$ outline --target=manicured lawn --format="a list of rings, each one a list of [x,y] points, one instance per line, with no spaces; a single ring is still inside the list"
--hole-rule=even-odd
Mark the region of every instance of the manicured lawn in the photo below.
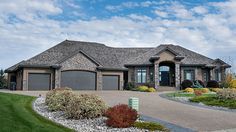
[[[200,97],[195,97],[190,99],[191,103],[192,102],[200,103],[201,102],[207,105],[214,106],[226,107],[232,109],[236,109],[236,100],[230,99],[220,99],[216,97],[210,97],[198,96]]]
[[[167,93],[166,96],[171,97],[195,97],[195,94],[191,93],[177,92],[173,92],[175,93]],[[201,95],[204,96],[212,97],[216,96],[216,94],[208,93],[206,93],[204,94]]]
[[[14,131],[21,132],[68,132],[72,131],[72,130],[52,122],[39,115],[35,112],[33,111],[32,106],[32,101],[36,98],[34,97],[4,93],[0,93],[0,131],[3,132],[16,132]]]

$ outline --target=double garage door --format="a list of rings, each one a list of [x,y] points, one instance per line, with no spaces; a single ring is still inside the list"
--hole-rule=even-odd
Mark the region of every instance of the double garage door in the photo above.
[[[61,86],[64,87],[69,87],[75,90],[96,90],[96,73],[92,72],[84,71],[65,71],[61,73]],[[102,91],[103,90],[118,90],[119,88],[119,76],[111,76],[103,75],[102,79],[103,85]]]
[[[61,87],[69,87],[75,90],[96,90],[96,74],[95,72],[83,71],[63,71],[61,74]],[[50,89],[51,81],[51,75],[49,74],[37,74],[33,73],[28,75],[28,89],[31,90],[48,90]],[[119,76],[113,75],[103,75],[102,78],[103,85],[102,90],[118,90],[119,88]]]

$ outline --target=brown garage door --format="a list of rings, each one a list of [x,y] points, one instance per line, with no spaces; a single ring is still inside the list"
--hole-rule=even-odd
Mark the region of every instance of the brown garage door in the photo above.
[[[101,89],[106,90],[119,90],[119,76],[115,75],[103,75],[103,88]]]
[[[50,90],[51,75],[48,73],[29,73],[28,76],[28,90]]]
[[[96,73],[87,71],[63,71],[61,74],[61,86],[64,87],[69,87],[75,90],[95,90],[96,88]]]

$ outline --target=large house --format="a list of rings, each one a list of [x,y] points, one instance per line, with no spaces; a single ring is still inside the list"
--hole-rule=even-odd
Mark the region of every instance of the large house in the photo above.
[[[116,48],[105,46],[107,45],[91,42],[72,41],[66,40],[59,44],[35,56],[28,60],[19,63],[9,68],[4,72],[8,72],[8,86],[16,90],[48,90],[60,87],[70,87],[77,90],[122,90],[128,82],[133,83],[136,85],[153,85],[157,90],[159,86],[170,86],[179,88],[182,81],[186,79],[193,80],[200,80],[204,81],[213,80],[222,81],[225,76],[225,70],[231,66],[220,59],[212,59],[189,50],[177,45],[167,44],[160,45],[152,48]]]

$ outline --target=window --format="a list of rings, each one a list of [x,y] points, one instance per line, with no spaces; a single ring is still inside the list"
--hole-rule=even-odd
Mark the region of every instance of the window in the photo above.
[[[216,69],[215,72],[215,77],[216,81],[221,81],[221,73],[220,69]]]
[[[154,67],[150,67],[149,71],[150,77],[150,82],[153,82],[154,80]]]
[[[146,83],[146,68],[140,68],[138,69],[137,70],[137,83]]]
[[[188,70],[184,70],[184,79],[186,80],[190,80],[194,81],[195,79],[195,77],[194,70],[192,69]]]

